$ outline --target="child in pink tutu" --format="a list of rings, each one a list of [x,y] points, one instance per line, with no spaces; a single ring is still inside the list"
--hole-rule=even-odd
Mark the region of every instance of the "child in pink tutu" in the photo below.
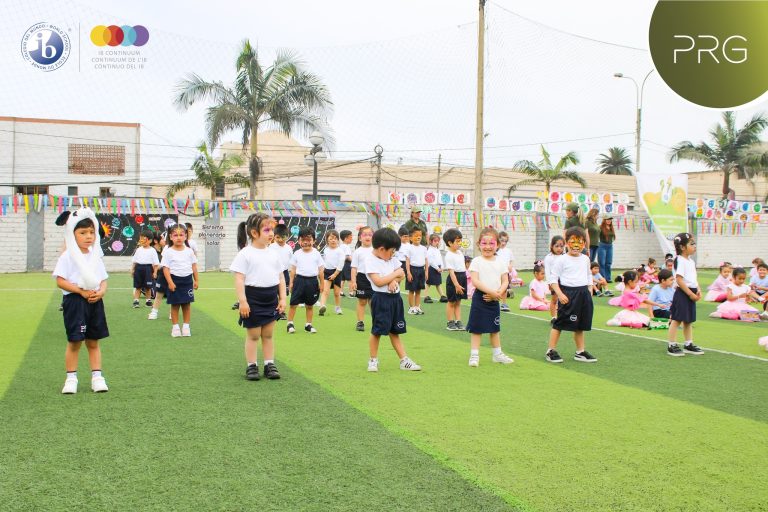
[[[732,275],[734,281],[727,286],[727,300],[718,307],[716,311],[710,314],[710,317],[732,320],[740,320],[744,312],[754,313],[754,320],[745,320],[748,321],[759,321],[759,311],[751,306],[747,305],[747,299],[759,301],[757,294],[745,283],[746,277],[746,271],[742,268],[734,268]]]
[[[521,310],[526,310],[545,311],[549,309],[549,302],[546,297],[549,291],[549,287],[545,279],[545,273],[543,265],[534,265],[534,277],[529,286],[530,291],[528,296],[523,297],[519,306]]]
[[[649,257],[648,262],[644,265],[645,273],[647,280],[652,283],[656,284],[659,282],[658,275],[660,269],[657,266],[657,261],[653,258]]]
[[[612,319],[608,320],[606,324],[610,326],[619,326],[635,328],[644,328],[648,326],[650,322],[650,317],[637,311],[641,306],[645,305],[648,309],[649,314],[653,314],[651,308],[652,306],[662,307],[662,305],[651,301],[645,296],[633,290],[635,290],[639,282],[639,277],[636,271],[630,270],[623,273],[623,282],[625,286],[624,292],[618,297],[620,304],[624,309],[615,315]]]
[[[759,338],[758,343],[759,345],[764,347],[767,352],[768,350],[768,336],[764,336],[764,337]]]
[[[728,285],[732,283],[731,275],[733,270],[731,263],[727,262],[722,262],[719,267],[720,273],[713,283],[707,287],[707,293],[704,300],[710,302],[722,302],[726,300],[727,292],[726,292]]]
[[[646,295],[641,294],[641,287],[640,278],[637,271],[631,270],[616,278],[617,285],[615,287],[617,291],[621,291],[622,295],[621,295],[611,298],[608,302],[609,305],[619,307],[624,307],[622,304],[622,296],[625,293],[631,292],[640,295],[642,300],[648,299]],[[624,279],[624,276],[631,271],[636,277],[632,285],[628,286]]]

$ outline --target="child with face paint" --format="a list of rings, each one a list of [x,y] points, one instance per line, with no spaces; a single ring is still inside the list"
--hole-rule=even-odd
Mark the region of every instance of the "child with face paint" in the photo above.
[[[550,244],[550,253],[545,256],[543,262],[545,273],[545,280],[548,284],[550,281],[551,269],[553,268],[555,261],[563,255],[565,246],[565,241],[563,237],[559,235],[556,235],[552,237]],[[557,297],[553,289],[550,284],[551,297],[549,309],[552,323],[556,320],[557,312]]]
[[[576,348],[575,361],[590,363],[598,362],[596,358],[585,350],[584,332],[591,330],[593,312],[592,293],[593,284],[589,257],[581,253],[586,243],[586,234],[581,227],[573,227],[566,230],[565,237],[568,252],[556,260],[550,272],[549,282],[559,302],[558,313],[551,330],[548,349],[544,358],[549,362],[562,364],[563,360],[556,350],[562,330],[573,331]]]
[[[499,245],[499,234],[494,228],[484,228],[480,233],[478,240],[478,245],[481,255],[473,259],[469,269],[473,283],[476,289],[473,295],[466,330],[471,333],[471,349],[469,361],[469,367],[479,367],[479,350],[482,334],[488,333],[493,351],[492,362],[506,364],[514,363],[513,359],[502,352],[500,340],[500,303],[507,291],[508,283],[508,270],[507,263],[496,256],[496,252]]]

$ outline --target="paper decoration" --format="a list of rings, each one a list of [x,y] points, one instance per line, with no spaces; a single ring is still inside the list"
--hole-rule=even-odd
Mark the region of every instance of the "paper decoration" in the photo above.
[[[423,200],[424,204],[430,205],[434,205],[437,204],[437,193],[433,191],[428,191],[423,193]]]
[[[488,209],[496,209],[497,207],[497,202],[496,198],[492,197],[487,197],[485,200],[485,207]]]
[[[441,193],[438,199],[438,203],[441,205],[445,205],[454,204],[454,197],[453,195],[449,193],[445,192]]]
[[[460,193],[455,196],[455,203],[460,205],[464,205],[469,204],[470,200],[469,195],[470,194]]]
[[[560,192],[556,191],[551,191],[550,193],[549,200],[553,203],[558,202],[562,199],[561,198]]]
[[[510,207],[509,201],[506,199],[499,199],[498,204],[498,209],[502,211],[508,211]]]

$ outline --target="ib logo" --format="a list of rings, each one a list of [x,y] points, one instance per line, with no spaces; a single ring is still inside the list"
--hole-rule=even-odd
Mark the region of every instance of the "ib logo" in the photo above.
[[[115,47],[120,46],[126,47],[133,46],[139,47],[144,46],[148,41],[149,37],[149,33],[145,26],[137,25],[132,27],[127,25],[120,26],[112,25],[108,26],[100,25],[95,27],[91,30],[90,37],[93,44],[98,47],[109,46]]]
[[[65,63],[69,56],[71,48],[69,37],[66,32],[57,26],[46,22],[41,22],[30,27],[22,37],[21,46],[21,52],[24,60],[42,71],[52,71],[57,69]]]
[[[662,0],[657,3],[652,16],[649,33],[649,45],[654,65],[664,82],[681,97],[697,105],[719,109],[733,109],[757,102],[768,90],[768,33],[765,29],[765,21],[768,17],[768,1],[743,1],[705,0],[683,1]]]

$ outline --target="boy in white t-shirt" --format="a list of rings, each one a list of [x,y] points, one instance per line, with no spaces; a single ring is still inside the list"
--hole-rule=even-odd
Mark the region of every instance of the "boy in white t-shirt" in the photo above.
[[[313,314],[313,306],[319,298],[324,278],[324,261],[319,251],[313,247],[315,236],[314,230],[309,227],[303,227],[299,232],[299,243],[302,249],[293,253],[290,264],[290,307],[288,315],[287,331],[290,335],[296,332],[293,321],[297,306],[302,303],[305,305],[306,317],[305,331],[312,334],[318,332],[312,324]]]
[[[443,293],[441,288],[442,284],[443,258],[439,249],[440,235],[434,233],[429,236],[429,246],[427,250],[427,259],[429,262],[428,274],[426,282],[427,290],[426,295],[424,299],[424,303],[432,303],[433,301],[429,295],[429,286],[434,286],[438,294],[440,303],[447,303],[447,298]]]

